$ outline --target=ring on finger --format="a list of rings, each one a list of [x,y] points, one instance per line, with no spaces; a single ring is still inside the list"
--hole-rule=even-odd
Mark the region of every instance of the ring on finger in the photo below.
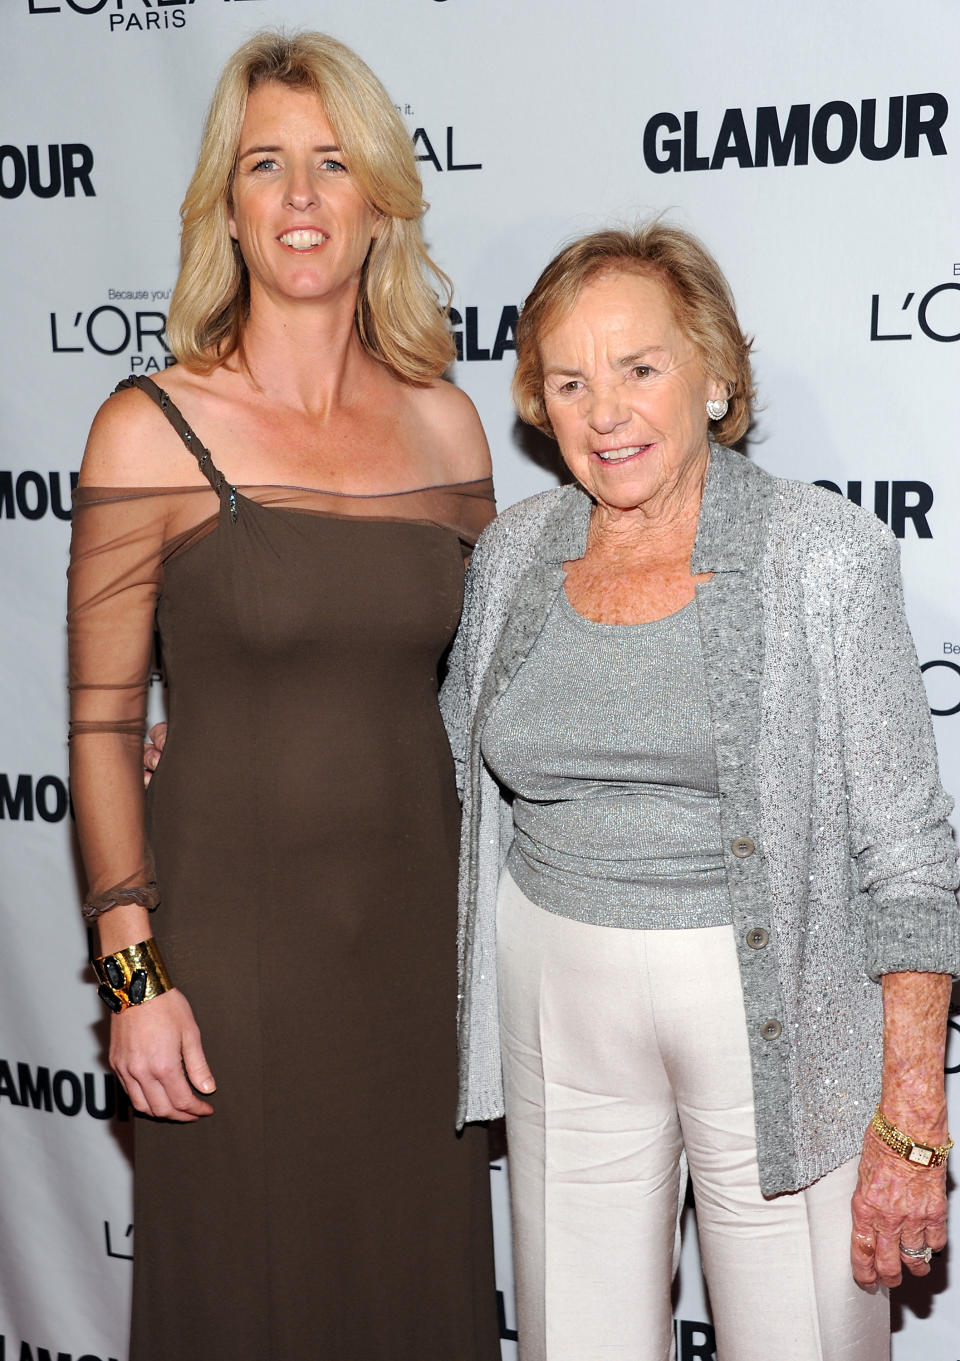
[[[906,1247],[901,1241],[899,1246],[900,1254],[904,1257],[915,1259],[922,1259],[926,1264],[930,1264],[932,1257],[932,1248],[924,1242],[919,1247],[913,1248]]]

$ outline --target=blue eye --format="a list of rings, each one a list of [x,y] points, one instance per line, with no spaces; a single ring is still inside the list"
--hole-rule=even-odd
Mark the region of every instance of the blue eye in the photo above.
[[[341,162],[331,158],[326,158],[321,164],[321,168],[325,170],[331,170],[338,173],[340,172],[347,173],[347,167]]]
[[[265,158],[253,164],[252,171],[257,172],[263,170],[273,169],[277,167],[277,162],[272,158]]]

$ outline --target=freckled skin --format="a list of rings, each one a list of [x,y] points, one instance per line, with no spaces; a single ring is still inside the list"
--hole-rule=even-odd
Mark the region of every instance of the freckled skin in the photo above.
[[[853,1223],[851,1262],[855,1280],[866,1289],[879,1283],[890,1288],[901,1283],[903,1266],[916,1276],[927,1275],[931,1268],[921,1259],[902,1259],[898,1246],[918,1247],[925,1243],[937,1252],[946,1245],[947,1229],[946,1166],[925,1168],[906,1162],[870,1129],[866,1131],[857,1188],[852,1201]],[[890,1122],[912,1138],[929,1146],[945,1145],[948,1135],[944,1072],[944,1060],[951,981],[948,975],[905,972],[886,975],[882,980],[884,1011],[884,1059],[880,1109]]]
[[[709,574],[691,576],[690,565],[709,454],[706,401],[724,396],[726,388],[705,372],[695,348],[678,325],[668,293],[658,280],[628,272],[613,272],[585,286],[570,313],[540,338],[546,408],[567,467],[595,501],[585,557],[567,564],[566,592],[577,611],[601,623],[633,624],[663,617],[691,602],[697,583],[709,580]],[[643,451],[622,461],[604,462],[597,451],[627,452],[636,445]]]

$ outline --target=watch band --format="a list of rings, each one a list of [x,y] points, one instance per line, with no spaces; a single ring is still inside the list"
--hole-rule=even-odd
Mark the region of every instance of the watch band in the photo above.
[[[948,1136],[946,1145],[936,1146],[929,1146],[914,1139],[889,1122],[877,1106],[870,1125],[878,1137],[901,1157],[914,1165],[927,1167],[944,1165],[950,1152],[955,1142]]]

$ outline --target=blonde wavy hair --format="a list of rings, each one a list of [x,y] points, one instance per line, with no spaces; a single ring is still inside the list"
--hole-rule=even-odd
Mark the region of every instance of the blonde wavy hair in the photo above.
[[[180,271],[171,301],[166,332],[171,351],[189,368],[206,373],[242,348],[242,334],[249,306],[249,279],[243,258],[229,231],[230,202],[242,124],[250,91],[268,81],[317,94],[361,195],[385,219],[365,262],[357,303],[356,328],[363,346],[409,384],[425,385],[438,376],[456,357],[447,317],[452,292],[449,280],[427,255],[420,223],[426,208],[412,140],[381,82],[353,51],[324,33],[263,31],[251,38],[230,58],[221,74],[208,112],[196,168],[181,208]]]
[[[710,422],[712,439],[730,445],[744,435],[750,424],[756,395],[750,362],[752,340],[741,331],[729,285],[714,258],[694,235],[656,219],[630,230],[603,230],[571,242],[547,265],[524,304],[516,329],[517,362],[511,393],[521,419],[554,438],[544,400],[540,339],[571,310],[584,286],[599,275],[630,271],[658,279],[670,295],[675,321],[695,349],[705,373],[727,386],[728,411],[722,419]]]

